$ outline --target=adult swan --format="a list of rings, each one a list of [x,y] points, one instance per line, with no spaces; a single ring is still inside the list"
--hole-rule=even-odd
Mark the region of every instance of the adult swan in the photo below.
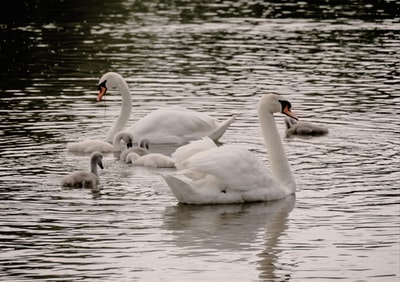
[[[236,117],[235,115],[226,121],[221,123],[207,114],[193,111],[180,107],[170,107],[156,110],[150,113],[138,121],[126,130],[136,137],[142,139],[147,139],[152,144],[177,144],[179,145],[186,144],[188,141],[198,139],[204,136],[208,136],[212,139],[216,141],[222,136],[228,127]],[[99,87],[99,94],[97,100],[100,101],[108,89],[116,88],[121,92],[122,98],[122,108],[119,117],[107,134],[106,141],[111,142],[115,134],[123,129],[127,122],[131,114],[132,100],[128,86],[122,76],[114,72],[108,72],[101,77]]]
[[[280,112],[296,119],[295,114],[291,112],[291,104],[280,96],[275,94],[268,94],[261,97],[258,107],[258,116],[270,162],[271,172],[252,154],[246,148],[236,145],[225,145],[198,153],[183,161],[183,169],[177,174],[167,174],[162,176],[179,202],[190,204],[219,204],[276,200],[295,193],[296,185],[284,151],[283,145],[275,123],[273,113]]]
[[[222,136],[236,117],[235,115],[223,122],[219,122],[215,119],[204,113],[192,111],[181,107],[170,107],[168,108],[161,108],[150,113],[136,122],[136,123],[126,130],[138,139],[147,139],[152,144],[167,144],[182,145],[205,136],[207,136],[216,141]],[[108,89],[115,89],[119,90],[122,96],[122,104],[119,116],[110,128],[104,141],[96,140],[88,140],[77,142],[72,142],[67,144],[67,149],[71,151],[82,152],[90,152],[94,150],[103,151],[109,151],[113,147],[106,144],[111,144],[115,135],[124,129],[130,118],[132,106],[132,99],[128,85],[124,79],[120,74],[113,72],[108,72],[100,78],[98,87],[99,91],[97,101],[101,101]]]

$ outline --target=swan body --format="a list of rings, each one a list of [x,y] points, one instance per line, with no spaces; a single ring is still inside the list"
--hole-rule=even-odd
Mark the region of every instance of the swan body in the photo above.
[[[113,143],[111,144],[105,141],[97,140],[86,140],[78,142],[72,142],[67,144],[67,148],[69,151],[78,152],[88,153],[97,151],[100,152],[115,152],[122,151],[123,146],[121,144],[123,141],[127,146],[131,142],[130,137],[126,132],[120,132],[115,135],[113,139]]]
[[[73,142],[67,143],[67,150],[74,152],[90,153],[95,151],[102,152],[113,152],[122,151],[121,141],[123,141],[126,145],[130,142],[131,144],[133,140],[126,132],[120,132],[115,135],[111,145],[109,142],[98,140],[86,140],[77,142]]]
[[[90,167],[88,171],[75,171],[63,177],[61,183],[62,187],[67,188],[87,188],[96,189],[99,183],[99,177],[97,167],[103,169],[103,165],[102,161],[103,155],[99,152],[92,152],[90,159]]]
[[[148,167],[165,168],[173,168],[175,167],[175,163],[173,159],[172,158],[159,153],[150,153],[143,156],[139,156],[138,154],[134,153],[129,153],[126,159],[126,162],[131,163],[137,165]]]
[[[296,187],[274,119],[273,113],[280,112],[297,119],[295,115],[290,111],[291,104],[275,93],[262,96],[258,105],[258,117],[269,156],[271,171],[257,158],[244,147],[237,145],[224,145],[199,152],[182,161],[182,169],[176,174],[166,174],[162,176],[178,201],[182,203],[193,204],[220,204],[274,200],[283,198],[295,192]]]
[[[111,152],[114,150],[113,145],[107,142],[99,140],[86,140],[82,141],[76,142],[71,142],[67,143],[66,147],[68,151],[75,152],[89,153],[92,152],[96,151],[103,152]]]
[[[328,129],[326,127],[318,125],[308,122],[301,121],[297,121],[291,118],[287,117],[285,118],[286,130],[286,136],[291,136],[295,135],[304,136],[320,136],[324,135],[328,133]]]
[[[190,110],[182,107],[172,107],[168,108],[161,108],[150,113],[139,120],[133,125],[126,130],[134,135],[148,140],[153,144],[185,144],[191,140],[199,139],[204,136],[208,136],[212,139],[216,141],[222,136],[236,117],[236,114],[223,122],[218,121],[207,114]],[[108,132],[105,141],[110,142],[115,134],[125,128],[131,114],[132,99],[128,86],[122,76],[114,72],[108,72],[101,77],[99,83],[99,93],[97,101],[101,101],[108,89],[118,89],[122,97],[122,105],[120,115]]]

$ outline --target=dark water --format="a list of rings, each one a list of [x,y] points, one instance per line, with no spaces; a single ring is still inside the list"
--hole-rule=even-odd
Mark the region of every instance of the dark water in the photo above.
[[[14,1],[12,9],[1,10],[0,83],[0,199],[1,281],[60,281],[64,280],[109,281],[218,281],[225,279],[238,281],[398,281],[400,276],[400,203],[399,198],[400,94],[400,28],[397,3],[393,1],[355,1],[345,4],[340,1],[118,1],[100,3],[96,1]],[[234,113],[241,114],[222,138],[222,142],[245,144],[263,160],[267,160],[255,113],[255,105],[260,95],[271,91],[283,94],[290,100],[297,115],[303,120],[325,125],[330,131],[327,136],[316,138],[285,138],[283,117],[276,118],[298,187],[297,196],[270,203],[212,206],[179,206],[159,175],[170,170],[133,167],[118,161],[111,154],[105,156],[105,168],[101,173],[101,190],[98,194],[83,190],[66,191],[60,189],[60,180],[67,172],[87,166],[88,156],[69,153],[64,147],[67,142],[95,138],[102,139],[119,112],[120,99],[119,95],[109,95],[104,103],[95,102],[98,78],[106,71],[117,71],[127,78],[133,97],[131,124],[150,111],[166,105],[182,105],[224,119]]]

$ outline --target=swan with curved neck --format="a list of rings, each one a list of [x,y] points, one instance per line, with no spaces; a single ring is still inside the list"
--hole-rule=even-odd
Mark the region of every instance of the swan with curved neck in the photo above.
[[[245,148],[237,145],[225,145],[195,154],[182,162],[183,169],[177,174],[167,174],[162,176],[179,202],[190,204],[219,204],[274,200],[282,198],[294,193],[296,188],[295,181],[290,168],[274,118],[273,113],[282,113],[293,118],[298,119],[291,110],[291,104],[280,96],[275,94],[262,95],[258,105],[258,117],[264,140],[269,157],[270,170]]]
[[[136,123],[126,130],[136,136],[138,136],[143,139],[147,139],[152,144],[176,144],[180,145],[185,144],[192,140],[198,139],[204,136],[208,136],[216,142],[223,134],[236,117],[236,114],[222,123],[204,113],[193,111],[180,107],[170,107],[168,108],[161,108],[150,113],[136,122]],[[108,132],[105,141],[112,142],[114,135],[119,131],[123,130],[128,121],[131,114],[132,102],[132,97],[129,91],[129,88],[126,82],[120,74],[113,72],[108,72],[101,77],[99,83],[99,93],[96,101],[101,101],[108,90],[109,89],[116,89],[120,91],[122,98],[122,105],[120,113],[117,119]]]
[[[104,141],[109,142],[113,142],[113,139],[116,134],[124,129],[125,126],[128,122],[131,114],[132,108],[132,98],[129,89],[128,85],[121,75],[117,73],[112,72],[108,72],[100,78],[98,87],[99,93],[97,99],[98,102],[100,102],[106,93],[108,89],[116,89],[120,91],[122,99],[121,106],[121,110],[117,119],[109,130]]]
[[[75,171],[63,177],[61,183],[62,187],[67,188],[87,188],[96,189],[99,183],[99,176],[97,167],[103,168],[103,162],[102,164],[103,155],[99,152],[93,152],[90,157],[90,165],[88,171]]]

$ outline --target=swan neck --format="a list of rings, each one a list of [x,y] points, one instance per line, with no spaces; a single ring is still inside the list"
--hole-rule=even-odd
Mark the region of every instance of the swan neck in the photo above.
[[[97,166],[98,160],[96,158],[92,158],[90,162],[90,172],[96,175],[97,177],[98,175],[98,170]]]
[[[273,176],[283,188],[288,189],[289,193],[295,193],[295,182],[287,159],[281,139],[280,135],[275,122],[273,114],[271,112],[259,109],[259,119],[265,143],[266,147],[269,157],[270,168]]]
[[[105,142],[113,143],[113,139],[116,134],[121,131],[122,131],[125,126],[128,122],[131,114],[132,106],[132,98],[130,93],[129,90],[128,84],[122,79],[121,78],[117,87],[119,89],[122,98],[121,107],[120,113],[117,120],[115,121],[110,129],[107,134]]]

